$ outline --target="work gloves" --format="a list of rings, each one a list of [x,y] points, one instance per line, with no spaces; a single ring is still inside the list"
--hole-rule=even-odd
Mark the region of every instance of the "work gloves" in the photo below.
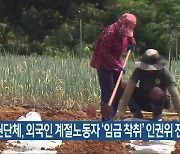
[[[119,72],[123,71],[123,75],[124,74],[126,73],[126,69],[121,66],[119,66]]]
[[[127,50],[131,50],[133,53],[135,50],[135,44],[129,44],[127,48]]]

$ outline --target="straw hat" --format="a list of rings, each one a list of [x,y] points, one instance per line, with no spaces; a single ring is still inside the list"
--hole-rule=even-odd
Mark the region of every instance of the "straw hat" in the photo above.
[[[143,70],[160,70],[165,67],[165,66],[167,63],[166,59],[161,55],[159,54],[157,50],[153,49],[148,49],[143,55],[139,57],[135,63],[137,66],[138,67]]]

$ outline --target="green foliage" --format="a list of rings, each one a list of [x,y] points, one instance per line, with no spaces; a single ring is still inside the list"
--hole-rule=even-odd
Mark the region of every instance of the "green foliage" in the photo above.
[[[6,52],[16,54],[22,55],[20,54],[26,54],[26,55],[30,54],[29,50],[29,46],[28,37],[26,36],[20,36],[16,33],[15,33],[13,29],[12,30],[8,24],[0,23],[0,39],[1,37],[0,42],[1,52],[5,53]],[[18,36],[18,40],[17,38]]]
[[[98,36],[100,33],[102,29],[102,25],[98,25],[101,24],[96,21],[92,21],[92,19],[89,23],[85,23],[84,26],[83,31],[84,35],[84,39],[86,42],[90,44],[90,43],[94,42],[94,39],[95,41],[98,37]]]
[[[52,0],[38,0],[24,1],[18,0],[14,1],[10,0],[0,0],[0,52],[7,52],[15,54],[20,54],[29,55],[36,52],[39,55],[45,54],[55,56],[63,56],[72,55],[79,56],[81,51],[80,46],[80,19],[82,23],[83,57],[88,56],[92,54],[92,46],[96,41],[99,34],[101,33],[102,29],[118,20],[123,13],[127,12],[134,13],[137,17],[137,25],[135,29],[135,36],[137,44],[136,50],[136,55],[143,53],[148,48],[155,48],[159,50],[161,54],[168,56],[169,38],[169,32],[173,32],[171,46],[172,44],[172,51],[175,51],[175,32],[177,31],[179,40],[179,30],[176,26],[180,26],[180,8],[179,1],[175,0],[120,0],[102,1],[96,0],[92,1],[88,0],[62,0],[58,1]],[[177,47],[180,48],[179,42]]]

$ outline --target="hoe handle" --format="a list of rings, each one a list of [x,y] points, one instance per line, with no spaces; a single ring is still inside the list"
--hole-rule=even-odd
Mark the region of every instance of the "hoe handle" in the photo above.
[[[113,101],[118,88],[123,75],[123,71],[121,71],[117,81],[114,89],[110,99],[108,103],[109,106],[111,106]],[[126,55],[125,61],[123,65],[123,68],[125,68],[127,63],[130,56],[131,50],[128,50],[127,57]]]

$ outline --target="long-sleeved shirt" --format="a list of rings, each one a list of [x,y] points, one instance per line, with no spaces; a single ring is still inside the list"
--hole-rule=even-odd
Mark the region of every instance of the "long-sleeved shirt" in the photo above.
[[[144,90],[145,93],[146,91],[147,87],[152,88],[152,86],[156,86],[160,87],[163,91],[166,91],[167,90],[171,96],[171,100],[175,110],[178,114],[180,118],[180,97],[176,87],[174,78],[167,69],[162,69],[164,70],[159,71],[158,70],[156,74],[150,74],[146,71],[140,70],[142,69],[137,68],[133,73],[131,76],[129,81],[125,90],[122,98],[120,102],[119,109],[119,113],[120,117],[118,118],[122,119],[124,118],[124,114],[125,114],[128,103],[136,86],[137,82],[142,82],[140,83],[139,84],[139,88],[145,89]],[[148,90],[147,91],[148,93]]]
[[[135,40],[134,37],[124,37],[119,33],[120,23],[118,22],[115,23],[109,26],[105,29],[104,30],[99,37],[94,50],[90,65],[94,68],[98,69],[101,65],[105,67],[108,70],[114,70],[118,71],[120,66],[122,66],[123,63],[121,57],[127,47],[129,43],[135,44]]]

